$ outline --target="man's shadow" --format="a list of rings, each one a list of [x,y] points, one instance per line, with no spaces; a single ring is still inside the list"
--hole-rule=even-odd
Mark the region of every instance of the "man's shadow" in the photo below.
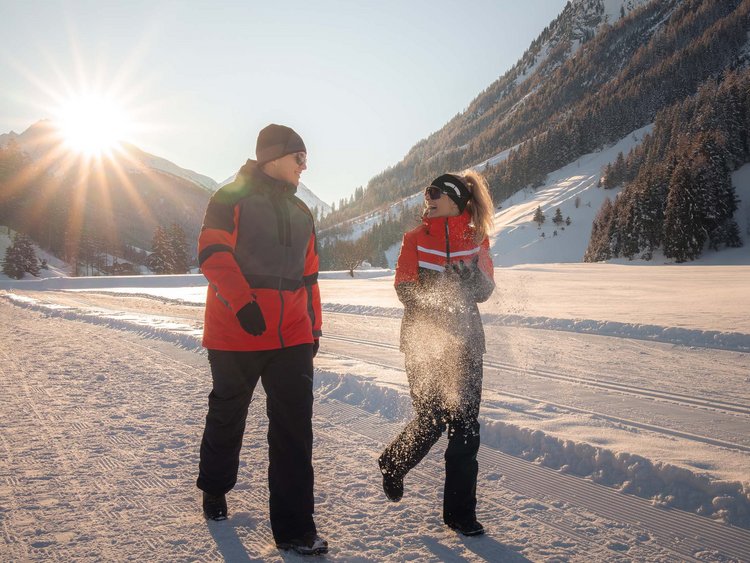
[[[258,526],[259,522],[253,519],[248,512],[236,512],[226,520],[218,522],[207,520],[207,527],[216,544],[219,551],[224,560],[233,563],[261,562],[265,560],[261,558],[255,559],[251,559],[237,532],[238,529],[254,529]]]
[[[252,530],[264,525],[261,521],[254,519],[246,512],[234,512],[228,519],[220,522],[207,521],[207,527],[216,544],[220,554],[226,562],[235,563],[255,563],[267,561],[266,557],[260,556],[256,558],[250,557],[238,534],[238,530]],[[298,561],[300,556],[296,552],[277,550],[274,546],[275,553],[283,560]],[[325,558],[315,557],[315,561],[325,560]]]

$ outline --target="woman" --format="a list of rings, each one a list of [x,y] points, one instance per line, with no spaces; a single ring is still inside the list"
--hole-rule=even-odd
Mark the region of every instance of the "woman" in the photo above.
[[[484,528],[476,519],[476,486],[478,467],[476,459],[480,439],[478,418],[482,381],[482,356],[485,351],[484,333],[476,303],[488,300],[495,286],[487,236],[492,227],[494,209],[485,179],[473,170],[458,175],[445,174],[435,179],[425,191],[425,209],[422,225],[405,234],[396,268],[395,289],[404,309],[401,331],[401,349],[405,354],[405,363],[415,417],[385,450],[379,459],[385,494],[393,502],[402,498],[404,476],[419,463],[447,428],[449,442],[445,454],[446,468],[443,509],[443,520],[448,526],[467,536],[483,534]]]

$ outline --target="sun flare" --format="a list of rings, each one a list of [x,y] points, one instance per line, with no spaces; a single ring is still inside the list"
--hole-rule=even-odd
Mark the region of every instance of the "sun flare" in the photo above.
[[[112,101],[100,96],[87,95],[72,98],[62,105],[58,113],[59,130],[66,144],[72,149],[89,157],[93,157],[111,153],[124,138],[128,130],[129,120],[122,108]]]

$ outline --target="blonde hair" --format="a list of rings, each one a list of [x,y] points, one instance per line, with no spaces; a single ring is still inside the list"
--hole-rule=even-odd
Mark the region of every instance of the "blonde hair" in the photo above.
[[[487,182],[483,176],[474,170],[468,169],[463,172],[455,175],[462,179],[467,187],[472,192],[472,197],[467,204],[467,209],[471,216],[475,231],[475,242],[480,243],[491,233],[494,223],[494,207]]]

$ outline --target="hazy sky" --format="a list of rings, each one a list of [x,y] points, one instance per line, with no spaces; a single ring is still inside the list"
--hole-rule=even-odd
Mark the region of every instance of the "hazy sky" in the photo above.
[[[20,132],[39,119],[53,117],[63,100],[86,90],[115,97],[135,123],[129,139],[141,148],[222,182],[253,154],[258,130],[270,122],[290,125],[301,134],[308,148],[309,168],[301,180],[328,203],[346,197],[380,171],[397,163],[416,142],[438,129],[518,60],[530,43],[561,11],[567,0],[491,0],[269,1],[206,2],[110,1],[69,1],[0,0],[0,132]]]

